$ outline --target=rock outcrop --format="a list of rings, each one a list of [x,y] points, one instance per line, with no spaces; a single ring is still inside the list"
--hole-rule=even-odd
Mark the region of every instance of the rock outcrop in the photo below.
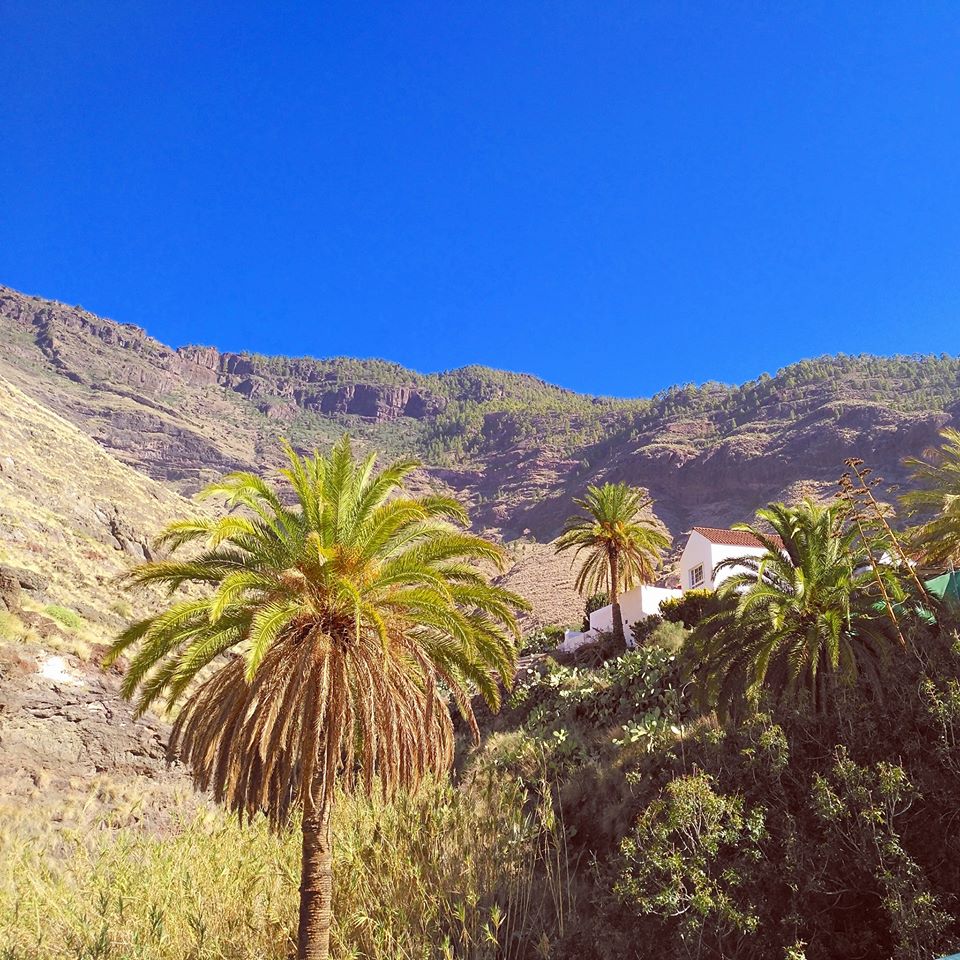
[[[139,824],[157,830],[174,826],[178,818],[202,802],[181,770],[166,763],[167,725],[150,715],[135,719],[133,706],[119,695],[120,674],[101,670],[98,652],[88,661],[43,645],[43,641],[15,646],[0,644],[0,804],[6,824],[17,826],[18,808],[24,813],[24,830],[43,822],[77,828],[99,826],[104,820],[115,825]]]
[[[12,613],[19,613],[22,609],[22,596],[24,590],[38,595],[45,590],[49,580],[37,572],[5,564],[0,564],[0,609]]]
[[[165,397],[187,388],[221,386],[248,399],[268,399],[274,412],[285,410],[281,401],[288,400],[293,407],[328,415],[345,414],[380,423],[403,417],[422,419],[443,412],[448,400],[410,384],[389,385],[359,382],[342,383],[327,366],[309,358],[285,358],[279,366],[273,358],[222,352],[213,347],[187,346],[175,350],[158,342],[137,326],[105,320],[79,308],[21,295],[0,287],[0,319],[15,323],[32,337],[54,370],[74,381],[97,389],[127,387],[151,397]],[[103,363],[110,354],[124,357],[123,363]]]

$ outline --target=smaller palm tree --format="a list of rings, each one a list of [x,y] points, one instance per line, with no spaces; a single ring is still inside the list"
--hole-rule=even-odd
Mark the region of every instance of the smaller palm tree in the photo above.
[[[576,580],[576,587],[583,595],[606,591],[612,606],[614,637],[624,649],[626,644],[619,598],[620,592],[652,580],[672,540],[645,515],[654,502],[640,490],[623,483],[607,483],[602,486],[589,486],[585,497],[573,501],[583,512],[568,519],[556,545],[557,552],[573,550],[575,558],[586,554]]]
[[[926,454],[927,459],[908,458],[903,463],[912,469],[912,478],[917,487],[900,497],[909,517],[922,521],[912,528],[908,535],[908,544],[925,565],[940,567],[960,565],[960,431],[947,428],[940,433],[944,443]]]
[[[724,715],[732,705],[753,701],[763,688],[779,699],[793,699],[806,691],[815,709],[824,709],[839,682],[851,683],[861,676],[877,686],[879,658],[896,646],[897,627],[887,614],[878,578],[889,597],[901,601],[905,595],[894,567],[870,562],[871,543],[864,543],[856,528],[847,523],[848,506],[839,502],[825,507],[808,501],[794,507],[775,503],[757,512],[758,525],[737,525],[752,534],[766,550],[761,556],[732,558],[717,566],[738,569],[717,588],[721,611],[705,619],[695,630],[691,643],[702,696]]]

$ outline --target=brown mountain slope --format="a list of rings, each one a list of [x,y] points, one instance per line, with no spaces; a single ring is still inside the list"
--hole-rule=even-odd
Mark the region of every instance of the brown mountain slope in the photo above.
[[[98,815],[110,810],[118,817],[159,823],[172,816],[175,794],[189,795],[187,780],[167,770],[164,760],[166,728],[156,717],[134,722],[130,705],[119,699],[119,673],[103,673],[98,666],[104,645],[141,599],[125,596],[113,580],[149,550],[148,540],[159,527],[189,507],[174,491],[117,461],[80,430],[0,378],[0,766],[0,816],[11,827],[29,806],[34,825],[44,818],[83,827],[91,802]]]
[[[171,488],[120,462],[78,428],[0,377],[0,815],[9,826],[17,827],[22,813],[25,830],[44,821],[85,829],[105,815],[118,824],[141,821],[163,828],[197,801],[185,776],[165,765],[167,725],[156,715],[134,720],[132,707],[119,696],[120,669],[104,672],[99,665],[106,645],[121,625],[155,602],[149,594],[125,592],[116,578],[150,553],[151,538],[168,521],[199,509]],[[542,618],[551,621],[576,618],[581,605],[572,592],[553,585],[546,594],[538,593],[546,563],[561,585],[568,571],[548,546],[518,542],[512,551],[516,561],[504,579],[536,602]]]
[[[173,490],[118,462],[78,428],[0,378],[0,562],[35,571],[44,583],[48,602],[67,607],[89,621],[113,627],[122,621],[118,611],[127,611],[112,580],[149,551],[149,540],[163,525],[193,507]]]
[[[123,462],[189,494],[204,480],[236,466],[263,468],[274,462],[281,434],[303,447],[322,446],[344,430],[389,454],[417,452],[428,464],[418,482],[450,488],[470,501],[476,525],[510,541],[521,539],[525,553],[539,561],[525,561],[527,586],[545,600],[540,615],[550,619],[576,619],[576,601],[548,549],[575,497],[591,482],[618,478],[646,487],[656,499],[656,512],[676,536],[693,523],[726,524],[745,517],[772,498],[831,493],[847,455],[863,455],[892,483],[904,479],[900,460],[935,442],[937,429],[960,416],[960,362],[955,358],[825,358],[798,364],[738,388],[714,384],[677,388],[648,400],[614,400],[577,395],[530,377],[477,368],[424,376],[383,361],[320,360],[221,353],[211,348],[169,349],[138,328],[105,320],[83,310],[0,288],[0,331],[5,347],[0,374],[75,424]]]

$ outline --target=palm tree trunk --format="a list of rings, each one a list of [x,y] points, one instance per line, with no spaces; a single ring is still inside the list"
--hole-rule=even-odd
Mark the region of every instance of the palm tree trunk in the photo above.
[[[302,861],[298,937],[298,960],[326,960],[329,956],[330,932],[332,916],[332,835],[330,817],[330,803],[326,800],[319,809],[313,808],[305,809],[302,827]]]
[[[621,609],[619,601],[618,582],[619,577],[618,564],[618,557],[616,551],[611,551],[609,555],[610,575],[610,600],[612,608],[613,631],[615,639],[619,646],[626,650],[626,642]]]

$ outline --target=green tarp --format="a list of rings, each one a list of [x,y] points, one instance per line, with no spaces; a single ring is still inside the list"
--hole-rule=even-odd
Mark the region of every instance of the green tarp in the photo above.
[[[933,595],[950,605],[960,605],[960,571],[953,571],[924,582],[926,589]]]
[[[924,586],[930,595],[940,600],[947,606],[960,608],[960,571],[953,571],[923,582]],[[921,605],[914,608],[917,615],[926,623],[932,625],[936,623],[936,618],[933,612]],[[895,612],[899,615],[905,613],[908,609],[905,603],[899,603],[894,605]],[[886,605],[880,600],[872,606],[879,613],[886,612]]]

